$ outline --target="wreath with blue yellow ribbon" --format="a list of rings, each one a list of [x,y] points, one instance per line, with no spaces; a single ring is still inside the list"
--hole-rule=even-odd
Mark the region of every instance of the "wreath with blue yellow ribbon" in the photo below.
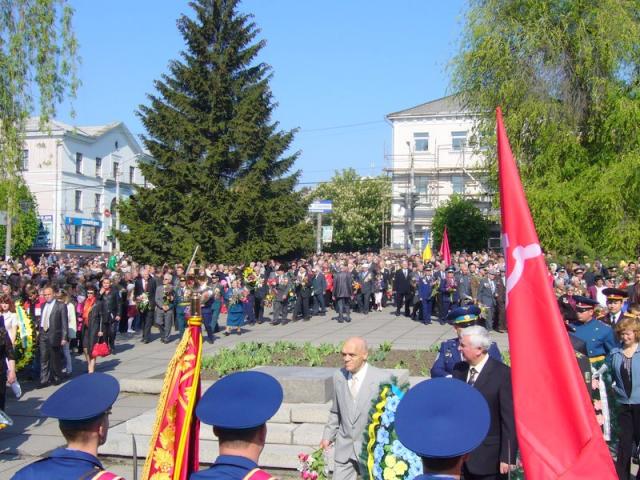
[[[398,385],[396,377],[392,377],[389,383],[381,383],[378,397],[373,400],[369,416],[369,424],[365,430],[363,446],[361,456],[363,476],[364,480],[409,480],[422,474],[422,461],[417,455],[406,448],[398,439],[395,429],[395,417],[397,406],[404,395],[409,388],[409,384]]]
[[[20,303],[16,301],[15,305],[18,322],[18,328],[14,348],[16,371],[18,371],[30,364],[33,359],[35,347],[36,337],[35,339],[36,332],[32,321]]]

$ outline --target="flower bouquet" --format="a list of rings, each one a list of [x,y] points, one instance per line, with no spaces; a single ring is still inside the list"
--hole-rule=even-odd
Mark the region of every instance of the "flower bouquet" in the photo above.
[[[329,472],[326,451],[327,450],[320,448],[310,454],[300,452],[298,458],[300,463],[298,470],[300,473],[300,477],[305,480],[327,480]]]
[[[394,376],[390,382],[381,384],[379,396],[373,400],[373,404],[369,417],[369,424],[365,431],[365,437],[361,456],[363,476],[364,480],[409,480],[422,474],[422,462],[416,454],[408,450],[398,439],[395,430],[395,415],[398,404],[408,389],[408,385],[397,386],[397,380]]]
[[[248,288],[255,289],[257,285],[258,280],[258,276],[256,275],[254,271],[251,267],[248,267],[244,269],[243,273],[243,277],[244,283]]]
[[[142,313],[142,312],[148,311],[150,306],[149,301],[148,294],[146,293],[142,293],[138,298],[137,307],[138,311]]]

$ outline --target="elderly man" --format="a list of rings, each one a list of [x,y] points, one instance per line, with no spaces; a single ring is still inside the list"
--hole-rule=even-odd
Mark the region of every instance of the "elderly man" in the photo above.
[[[510,367],[490,357],[488,353],[491,343],[487,330],[480,326],[470,326],[461,331],[459,349],[465,361],[459,363],[454,367],[453,378],[461,380],[474,387],[483,395],[489,406],[491,421],[487,437],[470,455],[463,468],[465,480],[506,478],[510,469],[514,468],[516,461],[517,446],[512,395]]]
[[[367,364],[368,350],[366,341],[360,337],[351,337],[345,341],[342,350],[344,366],[333,376],[334,394],[329,417],[320,446],[327,449],[331,443],[335,443],[335,459],[334,480],[354,480],[360,472],[359,457],[362,446],[362,437],[368,421],[368,414],[373,398],[379,394],[379,384],[390,379],[382,370]]]
[[[65,304],[56,300],[53,287],[47,285],[43,292],[46,303],[42,307],[42,312],[38,335],[38,341],[40,352],[40,388],[46,387],[51,383],[58,385],[62,380],[62,350],[64,346],[68,341],[68,323],[67,308]]]
[[[462,331],[466,328],[475,325],[483,326],[484,322],[480,317],[481,312],[479,307],[470,304],[469,306],[459,307],[449,313],[447,320],[452,323],[456,332],[456,337],[447,340],[441,343],[438,355],[431,369],[431,378],[444,377],[451,377],[454,369],[457,364],[463,360],[459,348],[460,341],[459,336]],[[497,345],[495,342],[491,342],[488,352],[489,356],[498,361],[502,360],[501,354]]]

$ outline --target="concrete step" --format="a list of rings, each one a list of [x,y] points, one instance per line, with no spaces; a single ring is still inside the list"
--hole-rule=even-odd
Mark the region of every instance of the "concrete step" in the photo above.
[[[267,443],[272,444],[317,445],[321,439],[324,423],[279,423],[269,422],[267,432]],[[130,435],[150,437],[153,432],[153,427],[155,419],[155,412],[149,410],[149,412],[129,420],[124,425],[123,432]],[[216,441],[212,427],[207,425],[202,424],[200,430],[200,436],[201,440]],[[112,430],[116,433],[121,431],[120,425],[110,430],[110,436]]]
[[[274,417],[269,422],[269,426],[287,424],[317,424],[324,426],[328,419],[329,410],[331,403],[329,402],[322,404],[289,404],[283,403]],[[151,409],[140,415],[129,419],[126,423],[126,429],[127,433],[132,434],[151,435],[156,413],[156,409]]]
[[[313,446],[267,443],[260,459],[260,466],[287,469],[295,469],[299,466],[298,453],[312,453],[317,447],[319,440],[319,436],[315,441]],[[107,442],[99,448],[99,454],[107,456],[133,457],[133,447],[131,435],[126,433],[126,428],[123,424],[110,429]],[[200,458],[201,463],[212,463],[218,455],[218,442],[211,440],[201,439],[199,446]],[[149,446],[151,439],[151,435],[135,435],[138,460],[142,465],[149,451]],[[333,458],[331,451],[329,458]]]

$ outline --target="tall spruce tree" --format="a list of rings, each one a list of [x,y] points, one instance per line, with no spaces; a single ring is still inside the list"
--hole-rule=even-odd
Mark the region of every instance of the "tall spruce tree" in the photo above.
[[[190,3],[195,13],[192,18],[184,15],[176,22],[187,46],[180,59],[171,61],[168,73],[154,83],[158,94],[148,96],[151,105],[141,106],[138,113],[148,133],[142,139],[155,161],[141,166],[142,173],[152,186],[141,189],[118,209],[129,232],[119,233],[123,249],[142,260],[154,262],[187,260],[196,245],[200,245],[203,258],[222,261],[245,261],[274,256],[292,255],[313,248],[312,228],[304,222],[307,206],[301,194],[294,191],[300,172],[289,173],[298,154],[283,156],[293,139],[293,131],[281,131],[271,117],[275,105],[269,85],[270,67],[255,60],[265,41],[255,39],[259,31],[250,16],[237,12],[238,0],[196,0]]]

